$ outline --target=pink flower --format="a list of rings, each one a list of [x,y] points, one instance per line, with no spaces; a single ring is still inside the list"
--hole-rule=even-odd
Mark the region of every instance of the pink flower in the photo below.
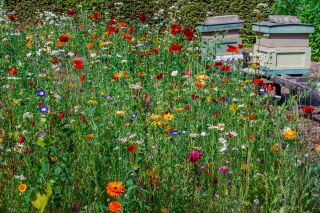
[[[194,163],[199,159],[200,159],[203,154],[202,152],[190,152],[189,155],[190,160],[193,164]]]
[[[223,166],[219,168],[219,171],[224,174],[229,172],[229,168],[225,166]]]
[[[186,69],[185,74],[188,78],[191,74],[191,71],[187,70]]]

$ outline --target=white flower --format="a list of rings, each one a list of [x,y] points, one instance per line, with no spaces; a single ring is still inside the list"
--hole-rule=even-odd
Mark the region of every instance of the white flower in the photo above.
[[[174,71],[171,73],[171,77],[172,76],[174,77],[178,75],[178,71]]]
[[[227,140],[223,138],[220,138],[218,139],[219,143],[224,144],[228,143],[227,142]]]
[[[208,136],[208,133],[204,132],[200,132],[202,133],[199,135],[204,136]]]
[[[195,133],[191,133],[189,136],[192,138],[194,138],[198,136],[200,134]]]

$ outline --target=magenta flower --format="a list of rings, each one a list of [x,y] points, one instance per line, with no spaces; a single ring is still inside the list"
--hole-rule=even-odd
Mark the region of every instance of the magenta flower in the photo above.
[[[190,160],[193,164],[194,163],[199,159],[200,159],[203,154],[202,152],[190,152],[189,155]]]
[[[219,171],[224,174],[229,172],[229,168],[225,166],[223,166],[219,168]]]

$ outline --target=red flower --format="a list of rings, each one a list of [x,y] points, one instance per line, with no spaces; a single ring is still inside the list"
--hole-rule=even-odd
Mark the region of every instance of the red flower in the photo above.
[[[217,111],[216,111],[214,112],[213,113],[214,116],[219,116],[221,114]]]
[[[188,111],[189,109],[190,111],[191,107],[192,106],[189,105],[185,106],[184,110]]]
[[[76,11],[73,9],[69,9],[67,12],[68,17],[69,16],[73,16],[75,13],[76,15]]]
[[[133,41],[133,37],[129,36],[130,35],[125,35],[123,39],[126,41],[131,42]]]
[[[162,79],[163,78],[163,74],[162,73],[157,75],[156,74],[156,79]]]
[[[160,52],[156,49],[152,49],[152,53],[157,54]]]
[[[227,65],[223,65],[222,67],[221,65],[221,70],[224,71],[228,72],[231,71],[231,67]]]
[[[11,73],[13,75],[17,74],[17,69],[14,67],[10,68],[8,68],[7,71]]]
[[[59,36],[59,41],[64,42],[68,42],[69,38],[68,35],[63,34]]]
[[[133,27],[129,27],[128,30],[129,33],[133,33],[135,29]]]
[[[238,44],[238,48],[240,49],[244,48],[244,45],[242,44]]]
[[[173,25],[170,26],[171,32],[169,32],[173,35],[175,35],[183,29],[183,27],[182,26],[173,24]]]
[[[140,15],[139,13],[139,17],[138,15],[140,22],[145,22],[147,20],[147,16],[145,14],[141,13]]]
[[[215,61],[214,64],[215,67],[222,66],[223,64],[223,62],[221,61]]]
[[[73,60],[74,64],[74,68],[78,70],[82,70],[83,68],[83,61],[80,59],[75,59]]]
[[[255,139],[257,137],[253,135],[249,135],[248,138],[249,139]]]
[[[192,94],[191,97],[193,100],[196,100],[200,98],[198,95],[196,95]]]
[[[113,81],[116,81],[118,78],[115,74],[112,78]]]
[[[65,113],[63,112],[59,112],[57,116],[58,119],[62,119],[65,115]]]
[[[118,33],[118,30],[115,28],[110,26],[107,31],[108,34],[117,33]]]
[[[85,82],[86,78],[86,76],[85,75],[81,75],[80,78],[80,82]]]
[[[33,126],[37,123],[33,120],[33,121],[30,122],[30,125]]]
[[[23,143],[27,141],[26,140],[24,137],[19,137],[17,142],[19,143]]]
[[[58,58],[52,58],[51,63],[54,64],[58,64],[59,62]]]
[[[7,18],[11,21],[15,22],[17,20],[16,17],[12,15],[8,15]]]
[[[269,91],[275,90],[274,89],[274,88],[272,84],[266,84],[262,87],[268,90]]]
[[[263,79],[254,79],[254,84],[258,86],[262,85],[264,83]]]
[[[221,97],[220,99],[223,103],[224,101],[225,103],[226,99],[225,97]]]
[[[28,155],[26,154],[30,154],[30,150],[28,148],[24,150],[23,153],[23,154]]]
[[[232,45],[227,44],[228,48],[227,46],[226,52],[236,53],[240,52],[239,51],[238,47],[236,47]]]
[[[132,153],[134,153],[137,149],[137,147],[133,145],[132,145],[128,147],[128,151]]]
[[[102,16],[100,12],[96,12],[92,13],[92,17],[91,15],[92,20],[97,21],[100,19],[101,19]]]
[[[169,49],[170,52],[177,51],[177,52],[181,52],[182,51],[181,48],[180,44],[172,44]]]
[[[302,111],[306,114],[311,114],[313,112],[314,108],[311,106],[304,106],[302,109]]]
[[[210,65],[206,64],[205,67],[205,69],[210,69]]]
[[[188,38],[189,41],[193,40],[194,37],[193,30],[189,28],[188,28],[183,31],[184,35]]]

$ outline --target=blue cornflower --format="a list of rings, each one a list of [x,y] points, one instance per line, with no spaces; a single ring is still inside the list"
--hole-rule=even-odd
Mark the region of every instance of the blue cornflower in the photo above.
[[[48,107],[44,105],[40,107],[39,106],[39,111],[42,113],[48,112]]]
[[[231,101],[230,100],[229,96],[228,98],[227,96],[225,100],[227,101],[225,102],[227,102]]]
[[[265,88],[262,88],[258,89],[259,94],[260,93],[264,93],[267,92],[267,89]]]
[[[110,99],[114,96],[110,95],[106,95],[108,96],[104,96],[104,98],[109,99]]]
[[[135,120],[138,114],[137,112],[134,112],[132,116],[131,117],[131,121]]]
[[[46,92],[45,94],[45,90],[38,90],[37,93],[38,96],[41,97],[45,96]]]

